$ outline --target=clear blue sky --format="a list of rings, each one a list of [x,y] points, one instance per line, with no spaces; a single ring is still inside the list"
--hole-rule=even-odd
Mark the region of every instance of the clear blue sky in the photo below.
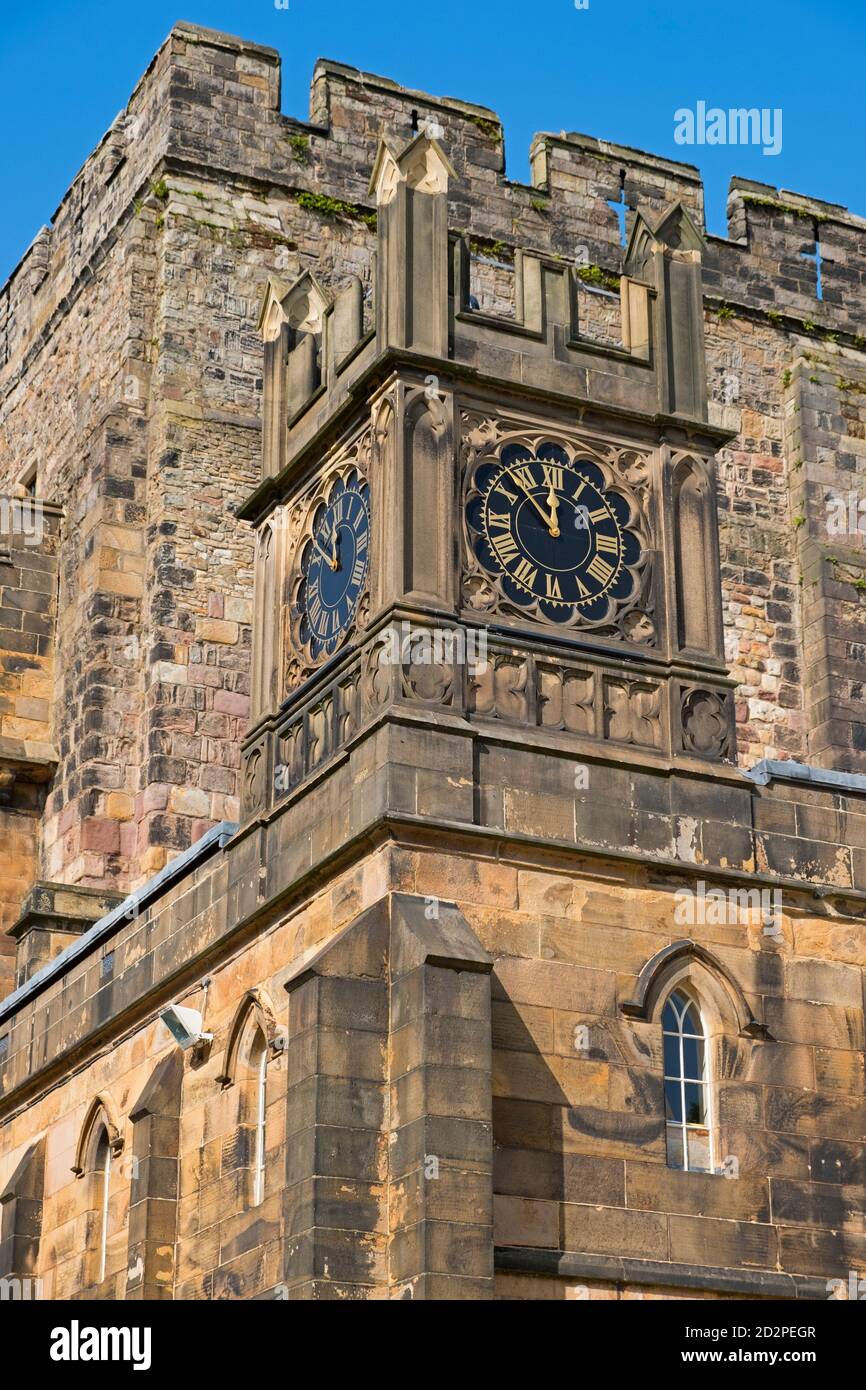
[[[578,11],[573,0],[492,0],[480,5],[452,0],[290,0],[289,10],[277,10],[272,0],[229,3],[222,0],[113,0],[45,0],[27,4],[4,0],[0,9],[0,186],[0,284],[54,211],[73,177],[113,119],[174,22],[188,20],[274,46],[283,56],[283,111],[306,119],[310,78],[316,57],[328,57],[393,78],[410,87],[483,103],[498,112],[505,125],[508,174],[527,181],[529,143],[536,130],[576,130],[697,164],[705,178],[709,230],[724,234],[726,185],[733,173],[840,203],[864,215],[866,0],[681,0],[659,5],[641,0],[589,0],[589,9]],[[782,108],[784,144],[775,158],[749,146],[682,146],[674,143],[674,111],[703,101],[710,107]]]

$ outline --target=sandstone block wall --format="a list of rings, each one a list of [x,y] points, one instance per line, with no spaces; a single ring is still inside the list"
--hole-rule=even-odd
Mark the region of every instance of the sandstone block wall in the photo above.
[[[683,934],[675,918],[678,876],[598,858],[579,862],[549,846],[467,854],[443,841],[385,846],[346,864],[322,889],[299,886],[294,905],[237,918],[245,870],[233,850],[206,861],[32,999],[3,1021],[1,1192],[37,1137],[45,1135],[45,1188],[38,1267],[47,1296],[139,1297],[144,1277],[175,1298],[266,1297],[284,1285],[290,1298],[429,1296],[486,1297],[495,1249],[498,1297],[827,1297],[827,1282],[864,1267],[862,921],[800,891],[785,892],[780,935],[768,938],[759,913],[722,924],[696,924],[688,933],[735,982],[765,1035],[744,1036],[731,1012],[711,1028],[719,1155],[737,1163],[733,1178],[670,1171],[665,1162],[660,1024],[624,1013],[648,960]],[[421,934],[448,919],[451,903],[474,941],[478,974],[423,985],[406,947],[390,947],[399,984],[388,1012],[380,979],[388,913],[411,910]],[[251,1206],[250,1092],[233,1040],[252,1007],[290,1041],[268,1066],[266,1179],[262,1205]],[[117,1130],[106,1280],[94,1282],[92,1193],[75,1169],[90,1111],[98,1099]],[[176,1053],[156,1015],[169,996],[201,1009],[215,1042],[204,1058]],[[169,1104],[157,1108],[152,1090],[174,1056]],[[441,1165],[437,1179],[421,1176],[432,1155]]]

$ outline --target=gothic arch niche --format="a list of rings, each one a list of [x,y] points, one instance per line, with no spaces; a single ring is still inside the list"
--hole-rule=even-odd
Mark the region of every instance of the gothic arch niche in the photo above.
[[[673,480],[673,506],[675,549],[675,574],[677,609],[677,643],[680,648],[701,652],[716,652],[718,645],[717,622],[717,592],[719,579],[715,533],[715,498],[711,473],[703,462],[691,456],[679,456],[675,461]]]
[[[435,392],[428,398],[426,391],[419,391],[407,399],[404,422],[403,495],[405,523],[403,554],[404,586],[407,592],[442,603],[450,601],[450,580],[455,568],[454,557],[445,553],[445,547],[433,540],[449,533],[452,515],[448,490],[450,451],[448,447],[448,420],[445,403]]]
[[[268,1155],[276,1129],[275,1124],[268,1125],[269,1108],[277,1101],[275,1076],[280,1064],[274,1065],[276,1054],[282,1053],[285,1035],[278,1025],[271,999],[264,989],[254,988],[247,992],[237,1010],[229,1032],[225,1061],[220,1079],[225,1087],[236,1087],[236,1120],[235,1147],[237,1166],[244,1169],[248,1204],[252,1208],[260,1206],[268,1195],[266,1183],[268,1171],[274,1172],[274,1165]]]
[[[236,1011],[229,1030],[223,1066],[218,1079],[224,1087],[233,1085],[238,1078],[239,1070],[249,1065],[250,1034],[259,1028],[270,1051],[280,1051],[284,1034],[278,1023],[273,1003],[267,991],[259,986],[246,991]]]
[[[750,1055],[753,1047],[740,1039],[765,1039],[767,1031],[754,1019],[742,989],[726,967],[703,947],[685,938],[661,950],[642,968],[633,997],[620,1005],[625,1016],[650,1024],[659,1031],[654,1043],[662,1068],[667,1166],[692,1171],[726,1173],[730,1161],[721,1100],[724,1090],[739,1085],[743,1058]]]
[[[78,1215],[82,1228],[81,1246],[84,1262],[82,1280],[83,1287],[101,1287],[108,1280],[125,1273],[127,1250],[125,1230],[129,1198],[129,1185],[122,1170],[120,1160],[124,1145],[118,1116],[109,1095],[99,1095],[90,1103],[79,1137],[73,1171],[81,1184],[77,1205]],[[122,1296],[118,1288],[114,1296]]]
[[[621,1010],[626,1016],[649,1022],[659,1022],[662,1003],[672,988],[689,979],[699,994],[714,1032],[726,1031],[735,1036],[765,1038],[766,1030],[755,1020],[742,989],[726,967],[708,950],[690,939],[681,939],[660,950],[642,967],[632,998],[620,1004]]]
[[[275,602],[273,569],[274,531],[270,521],[263,525],[256,538],[254,584],[255,619],[254,630],[255,634],[251,710],[253,720],[270,707],[274,696],[274,671],[275,657],[273,637],[275,622],[279,620]]]
[[[375,610],[382,601],[383,595],[393,592],[397,588],[400,553],[396,540],[395,519],[399,516],[400,490],[395,468],[396,410],[394,399],[385,394],[374,403],[371,413],[371,465],[369,478],[371,490],[373,524],[371,539],[371,562],[370,569],[371,605]]]
[[[104,1093],[95,1097],[91,1102],[80,1132],[72,1171],[78,1177],[84,1176],[92,1166],[98,1134],[100,1126],[105,1129],[109,1145],[115,1158],[123,1151],[124,1142],[120,1126],[120,1120],[111,1097]]]

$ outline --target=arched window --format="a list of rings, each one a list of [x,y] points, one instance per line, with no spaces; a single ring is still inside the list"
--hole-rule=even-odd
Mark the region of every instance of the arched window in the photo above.
[[[257,1030],[250,1054],[250,1069],[254,1081],[253,1102],[254,1141],[253,1151],[252,1190],[251,1198],[253,1207],[260,1205],[264,1199],[265,1187],[267,1080],[268,1046],[261,1030]]]
[[[79,1138],[72,1170],[81,1181],[77,1199],[78,1211],[82,1218],[83,1249],[86,1255],[86,1284],[97,1286],[120,1273],[126,1255],[119,1247],[120,1229],[126,1219],[125,1207],[126,1191],[120,1182],[118,1161],[124,1146],[117,1113],[110,1096],[105,1094],[94,1098],[88,1110]]]
[[[106,1274],[109,1225],[109,1210],[111,1167],[111,1146],[107,1129],[103,1124],[96,1137],[93,1174],[94,1196],[93,1206],[97,1216],[97,1225],[95,1245],[96,1255],[96,1282],[100,1284],[104,1281]]]
[[[225,1087],[237,1086],[237,1107],[235,1113],[239,1130],[239,1152],[241,1146],[247,1162],[247,1200],[250,1206],[259,1206],[266,1198],[268,1076],[269,1064],[285,1050],[285,1033],[277,1024],[272,1002],[264,989],[256,987],[245,994],[237,1009],[229,1031],[224,1061],[218,1078]]]
[[[698,1002],[684,987],[678,986],[669,995],[662,1012],[667,1158],[668,1166],[689,1171],[713,1172],[713,1144],[710,1084],[706,1031]]]

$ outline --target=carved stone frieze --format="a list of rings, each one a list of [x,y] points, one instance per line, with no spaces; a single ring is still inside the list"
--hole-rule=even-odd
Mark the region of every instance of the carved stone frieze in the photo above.
[[[472,713],[519,723],[530,723],[532,708],[531,675],[529,662],[525,659],[506,652],[492,652],[483,666],[470,675],[469,709]]]
[[[539,663],[539,703],[542,726],[590,736],[596,736],[596,718],[595,707],[596,675],[591,671],[563,668],[559,663],[547,665]]]
[[[733,756],[733,735],[730,697],[720,692],[691,686],[681,690],[681,713],[682,743],[684,751],[703,757],[728,760]]]
[[[682,687],[675,699],[681,718],[673,751],[664,677],[639,675],[588,659],[551,656],[518,650],[505,638],[491,637],[487,630],[394,621],[369,641],[305,703],[290,710],[276,734],[272,778],[276,800],[294,790],[344,748],[363,727],[393,704],[450,708],[472,721],[494,720],[516,728],[534,728],[662,754],[680,751],[703,758],[728,759],[733,749],[729,693],[692,685]],[[262,738],[244,754],[244,818],[257,814],[268,805],[268,741]]]
[[[604,682],[604,722],[605,736],[614,741],[633,744],[637,746],[657,749],[662,746],[661,705],[661,686],[655,681],[606,678]]]

